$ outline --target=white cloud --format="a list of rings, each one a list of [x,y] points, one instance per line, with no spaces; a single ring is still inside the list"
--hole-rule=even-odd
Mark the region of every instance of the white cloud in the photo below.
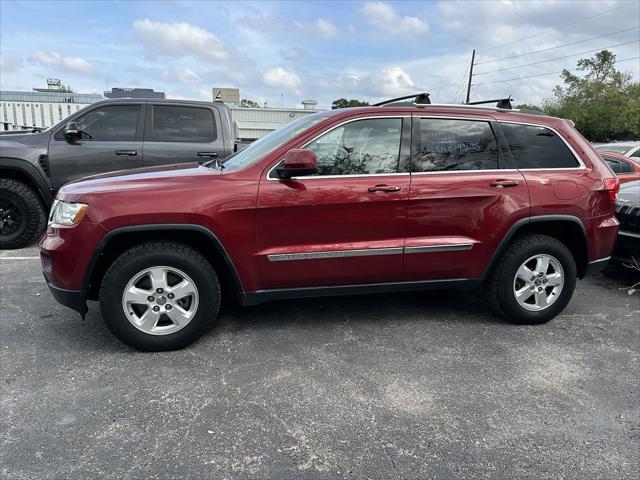
[[[67,72],[81,74],[87,74],[92,72],[94,66],[88,61],[79,57],[65,57],[56,52],[48,51],[50,52],[38,51],[31,54],[31,59],[36,62],[48,67]]]
[[[156,22],[149,19],[135,21],[133,25],[134,32],[150,56],[168,56],[179,57],[190,56],[213,61],[226,61],[233,57],[220,39],[212,33],[204,29],[184,22],[168,23]]]
[[[400,14],[390,5],[383,2],[366,2],[360,10],[360,14],[366,22],[382,31],[381,33],[396,35],[401,35],[419,37],[426,35],[429,30],[429,26],[427,22],[416,16],[404,16]]]
[[[202,82],[202,78],[195,72],[191,69],[187,67],[183,68],[177,68],[170,70],[166,70],[161,74],[161,78],[166,81],[176,81],[185,84],[196,84]]]
[[[381,69],[363,73],[347,72],[328,78],[316,80],[314,86],[321,90],[335,92],[336,95],[354,95],[360,98],[365,97],[370,98],[386,98],[419,92],[422,89],[416,84],[409,73],[399,66],[390,66]]]
[[[332,22],[322,18],[309,22],[304,22],[273,16],[266,16],[262,14],[252,16],[246,16],[238,18],[238,23],[242,26],[258,32],[272,32],[284,34],[292,34],[300,36],[308,36],[310,35],[329,39],[339,37],[341,32],[338,27]]]
[[[300,47],[295,46],[285,49],[280,49],[280,53],[282,57],[288,60],[294,61],[299,60],[310,57],[312,55],[308,51]]]
[[[339,30],[337,26],[331,22],[327,20],[323,19],[317,19],[313,24],[315,31],[319,33],[322,36],[329,38],[335,37],[339,35]]]
[[[264,72],[262,78],[264,84],[271,87],[284,88],[293,91],[296,95],[300,94],[300,90],[302,83],[300,77],[294,72],[288,71],[281,67],[275,67]]]

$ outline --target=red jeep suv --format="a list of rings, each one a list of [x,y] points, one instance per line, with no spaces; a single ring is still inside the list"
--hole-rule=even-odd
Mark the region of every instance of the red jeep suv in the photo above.
[[[613,213],[619,181],[596,152],[567,120],[498,107],[430,104],[423,93],[410,102],[392,101],[376,106],[321,112],[293,121],[224,160],[122,171],[97,176],[63,186],[51,210],[48,229],[40,242],[42,268],[49,287],[57,301],[85,315],[87,299],[99,300],[103,317],[110,330],[127,345],[146,350],[165,350],[185,346],[198,338],[217,315],[223,291],[233,292],[244,306],[276,299],[439,288],[473,288],[483,284],[490,305],[510,322],[529,324],[544,323],[559,314],[570,301],[577,280],[606,262],[614,247],[619,224]]]

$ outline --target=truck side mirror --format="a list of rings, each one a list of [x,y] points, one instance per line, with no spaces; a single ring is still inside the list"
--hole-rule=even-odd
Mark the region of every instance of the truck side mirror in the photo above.
[[[77,122],[68,122],[65,127],[63,133],[64,137],[68,140],[76,140],[80,138],[81,137],[81,133],[79,129],[78,128]]]
[[[305,149],[292,149],[287,152],[281,165],[275,170],[280,179],[289,179],[293,177],[312,175],[317,173],[317,160],[315,152]]]

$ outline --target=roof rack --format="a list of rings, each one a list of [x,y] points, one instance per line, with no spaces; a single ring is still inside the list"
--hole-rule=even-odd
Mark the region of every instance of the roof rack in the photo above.
[[[387,100],[372,105],[375,106],[384,106],[395,103],[400,102],[403,100],[414,98],[413,104],[418,105],[426,105],[431,104],[430,97],[429,99],[430,94],[425,92],[420,93],[399,97]],[[405,103],[411,103],[409,102],[402,102]]]
[[[496,103],[496,108],[507,109],[512,110],[513,108],[511,102],[513,100],[511,96],[510,97],[499,99],[486,100],[471,102],[467,102],[466,105],[479,105],[492,103]]]

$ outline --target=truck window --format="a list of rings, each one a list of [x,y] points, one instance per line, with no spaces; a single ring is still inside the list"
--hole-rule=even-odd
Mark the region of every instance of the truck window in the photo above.
[[[138,117],[140,109],[139,105],[114,105],[97,108],[80,117],[77,121],[79,129],[87,133],[91,137],[83,136],[82,141],[131,141],[135,140],[137,131]],[[60,132],[59,138],[64,138]]]
[[[553,131],[545,127],[501,122],[500,126],[508,143],[517,168],[522,169],[539,169],[574,168],[579,166],[579,162],[561,138]]]
[[[209,109],[205,108],[189,107],[166,105],[154,105],[153,110],[150,129],[145,137],[146,141],[177,142],[187,142],[208,143],[214,141],[216,137],[216,133],[213,112]]]

